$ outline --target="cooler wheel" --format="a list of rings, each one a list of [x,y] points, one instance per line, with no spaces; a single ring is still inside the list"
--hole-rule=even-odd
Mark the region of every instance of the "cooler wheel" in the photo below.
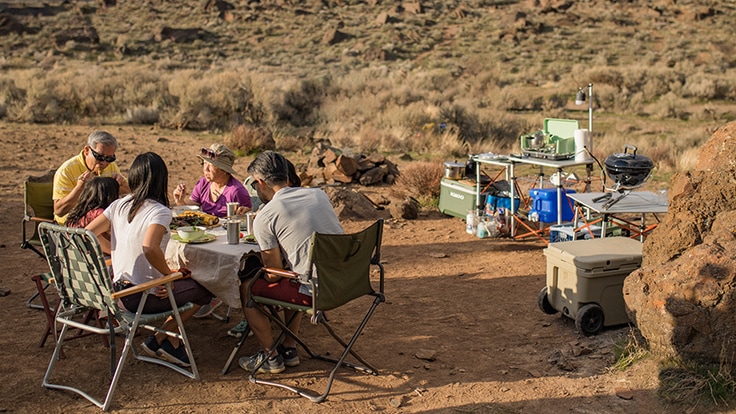
[[[593,335],[598,333],[603,328],[604,322],[604,313],[602,308],[596,304],[588,304],[580,308],[575,319],[576,328],[585,335]]]
[[[544,313],[552,315],[557,313],[558,311],[552,306],[550,302],[547,294],[548,290],[547,285],[540,290],[538,297],[538,306]]]

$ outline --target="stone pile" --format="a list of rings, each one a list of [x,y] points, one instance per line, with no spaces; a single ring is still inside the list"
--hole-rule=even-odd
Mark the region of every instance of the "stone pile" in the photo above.
[[[364,186],[369,186],[384,183],[392,185],[399,174],[397,166],[387,159],[384,155],[377,153],[367,155],[361,154],[353,156],[348,155],[333,147],[326,140],[317,144],[311,153],[306,172],[301,174],[302,185],[317,186],[324,184],[344,184],[357,183]]]

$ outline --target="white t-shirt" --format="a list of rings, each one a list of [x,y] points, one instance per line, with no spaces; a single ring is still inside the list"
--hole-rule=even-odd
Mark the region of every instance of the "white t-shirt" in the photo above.
[[[120,199],[114,201],[103,213],[111,223],[111,248],[112,264],[116,281],[122,278],[136,284],[143,283],[163,276],[159,271],[152,267],[146,258],[143,249],[143,243],[146,231],[150,225],[163,225],[167,230],[161,242],[162,251],[165,251],[170,236],[168,231],[172,218],[171,209],[157,202],[150,200],[144,201],[132,222],[128,224],[128,213],[132,205],[132,195],[128,195]]]

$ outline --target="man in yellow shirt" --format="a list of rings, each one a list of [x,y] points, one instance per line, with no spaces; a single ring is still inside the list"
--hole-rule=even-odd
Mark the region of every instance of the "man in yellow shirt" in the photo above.
[[[77,203],[79,196],[87,183],[95,176],[114,177],[120,185],[120,195],[129,193],[130,189],[126,179],[121,175],[118,167],[114,162],[116,158],[115,153],[118,147],[118,142],[114,136],[104,131],[93,131],[88,137],[86,145],[80,153],[64,162],[57,170],[54,177],[53,189],[54,212],[56,223],[65,224],[67,214]]]

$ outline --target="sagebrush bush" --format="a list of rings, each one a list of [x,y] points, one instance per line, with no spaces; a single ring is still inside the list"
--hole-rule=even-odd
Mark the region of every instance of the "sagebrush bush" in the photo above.
[[[423,204],[431,203],[433,199],[438,198],[440,193],[440,185],[442,177],[444,173],[444,165],[440,162],[418,161],[413,162],[402,168],[401,173],[397,179],[395,185],[398,191],[415,198]]]
[[[276,150],[276,143],[271,132],[265,128],[261,127],[251,127],[244,125],[239,125],[233,128],[225,138],[224,143],[234,151],[244,154],[250,154],[267,150]]]

